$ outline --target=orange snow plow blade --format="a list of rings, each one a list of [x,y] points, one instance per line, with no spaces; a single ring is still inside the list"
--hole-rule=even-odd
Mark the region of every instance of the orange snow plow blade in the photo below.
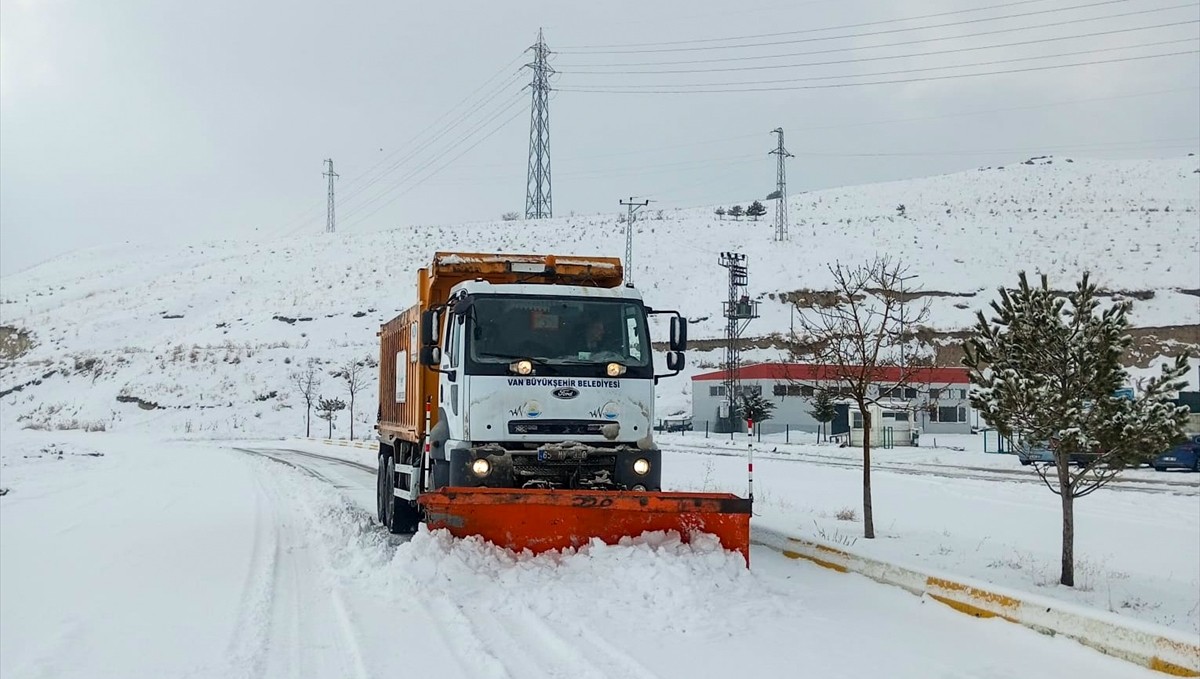
[[[451,487],[421,495],[418,501],[424,508],[429,529],[444,528],[456,537],[479,536],[496,545],[519,551],[527,549],[535,553],[584,545],[596,537],[608,544],[616,544],[623,537],[635,537],[646,531],[677,531],[686,542],[694,531],[716,535],[725,549],[740,552],[749,566],[749,556],[751,501],[726,493],[560,490],[533,489],[457,488]]]

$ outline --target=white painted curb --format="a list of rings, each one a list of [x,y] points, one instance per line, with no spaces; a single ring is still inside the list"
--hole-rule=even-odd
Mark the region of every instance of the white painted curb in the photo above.
[[[755,528],[752,542],[775,550],[790,558],[808,560],[836,571],[858,573],[882,583],[901,587],[918,596],[928,596],[974,617],[998,617],[1048,635],[1063,635],[1102,652],[1172,676],[1200,677],[1200,640],[1183,632],[1030,593],[998,587],[989,583],[902,566],[851,553],[841,548],[807,539],[801,539]]]

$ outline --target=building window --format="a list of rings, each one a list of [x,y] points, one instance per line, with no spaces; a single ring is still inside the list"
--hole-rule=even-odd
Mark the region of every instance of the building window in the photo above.
[[[762,385],[743,385],[738,387],[738,396],[744,396],[748,395],[757,396],[761,396],[762,392]]]
[[[909,421],[909,414],[906,412],[897,412],[893,415],[896,421]]]
[[[779,396],[794,396],[811,395],[811,387],[801,387],[800,385],[790,384],[778,383],[774,385],[774,395]],[[804,393],[806,389],[809,393]]]
[[[964,400],[968,398],[967,397],[968,391],[965,389],[959,389],[958,392],[959,396],[958,396],[960,400]]]
[[[910,400],[916,399],[918,395],[918,389],[909,387],[904,389],[903,398]]]
[[[965,409],[949,406],[944,406],[937,408],[935,421],[946,423],[953,423],[961,421],[965,421]],[[960,411],[964,412],[963,419],[959,420],[959,415]]]
[[[724,386],[710,386],[709,392],[711,396],[726,396],[726,390]]]
[[[958,422],[967,422],[967,411],[965,407],[960,406],[958,409]]]
[[[929,391],[929,400],[938,400],[941,396],[941,389],[935,389],[931,388]]]
[[[859,412],[852,413],[853,422],[852,427],[860,430],[863,426],[862,414]]]

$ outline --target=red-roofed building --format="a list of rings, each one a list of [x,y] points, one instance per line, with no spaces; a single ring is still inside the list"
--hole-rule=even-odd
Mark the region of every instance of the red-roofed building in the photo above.
[[[738,373],[741,389],[768,397],[777,405],[771,420],[777,426],[788,425],[797,430],[816,431],[819,425],[808,411],[812,409],[811,399],[817,389],[828,389],[840,397],[845,386],[837,380],[833,366],[792,363],[762,363],[742,366]],[[917,428],[926,433],[970,433],[975,417],[968,400],[969,381],[967,369],[958,367],[920,367],[906,385],[889,395],[889,400],[904,400],[914,407]],[[693,376],[693,415],[694,427],[706,420],[716,423],[727,400],[724,382],[727,376],[727,371],[714,371]],[[900,376],[900,368],[894,367],[880,367],[876,382],[886,388],[896,383]],[[877,385],[872,391],[872,397],[879,397]]]

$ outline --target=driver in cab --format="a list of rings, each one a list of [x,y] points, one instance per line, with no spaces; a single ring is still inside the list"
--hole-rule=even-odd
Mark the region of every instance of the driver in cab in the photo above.
[[[599,319],[592,319],[586,326],[585,335],[580,358],[587,358],[599,353],[606,352],[613,352],[614,348],[611,341],[608,336],[607,327],[603,320]]]

